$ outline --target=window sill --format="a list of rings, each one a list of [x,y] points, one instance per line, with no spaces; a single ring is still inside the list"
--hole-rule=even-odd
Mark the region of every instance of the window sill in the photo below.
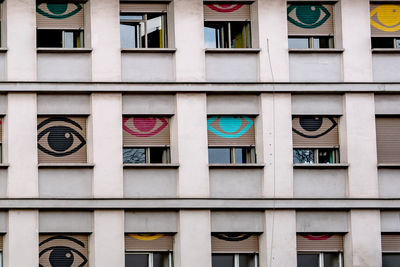
[[[206,48],[205,51],[205,53],[240,53],[238,54],[245,53],[258,53],[262,50],[261,49],[255,48]]]
[[[378,169],[388,168],[386,169],[400,169],[400,164],[379,164],[377,165]]]
[[[314,49],[316,48],[311,48],[307,49],[289,49],[289,53],[324,53],[343,53],[344,51],[344,49],[326,48]]]
[[[234,168],[238,168],[251,169],[251,168],[255,169],[259,168],[261,169],[265,167],[265,165],[263,164],[208,164],[208,166],[210,169],[221,168],[229,169]]]
[[[95,165],[94,164],[86,163],[40,163],[39,165],[38,163],[38,168],[94,168]]]
[[[9,165],[8,163],[0,163],[0,169],[6,169],[10,166]]]
[[[179,168],[179,164],[158,164],[154,163],[146,164],[140,164],[130,163],[128,164],[123,164],[123,167],[126,168],[150,168],[148,169],[157,168],[166,168],[175,169]]]
[[[175,48],[125,48],[120,50],[123,53],[175,53],[177,49]]]
[[[347,169],[349,166],[350,165],[346,163],[330,164],[311,164],[306,163],[302,164],[293,164],[293,168],[302,169]]]
[[[0,53],[6,53],[8,50],[8,48],[1,48],[0,46]]]
[[[91,53],[93,49],[89,48],[37,48],[37,53]]]
[[[400,54],[400,48],[375,48],[371,50],[373,54],[374,53],[387,53]]]

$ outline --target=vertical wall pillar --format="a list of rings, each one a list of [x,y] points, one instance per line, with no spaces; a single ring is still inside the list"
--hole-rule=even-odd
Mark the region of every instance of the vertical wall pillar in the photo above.
[[[265,211],[265,227],[266,231],[260,236],[260,258],[259,263],[260,267],[271,267],[292,266],[296,266],[297,259],[296,242],[296,215],[294,210],[279,210],[274,211]]]
[[[93,48],[92,55],[92,81],[112,81],[116,82],[121,81],[121,59],[120,36],[119,7],[119,0],[91,0],[89,4],[90,8],[90,31],[91,47]]]
[[[174,250],[174,267],[180,267],[190,266],[193,267],[211,267],[211,226],[210,211],[202,210],[181,210],[179,213],[179,227],[178,232],[175,237]]]
[[[175,44],[175,48],[177,49],[175,56],[176,78],[177,81],[189,81],[193,82],[205,80],[205,65],[204,42],[204,25],[203,4],[203,0],[174,0],[173,3]]]
[[[289,62],[288,47],[287,24],[287,5],[286,1],[276,0],[259,0],[257,3],[257,15],[259,39],[259,48],[261,48],[259,61],[260,81],[265,82],[284,82],[289,81]]]
[[[370,24],[370,0],[340,0],[341,10],[341,17],[343,46],[344,50],[343,55],[343,77],[345,82],[369,82],[373,80],[372,67],[371,41]]]

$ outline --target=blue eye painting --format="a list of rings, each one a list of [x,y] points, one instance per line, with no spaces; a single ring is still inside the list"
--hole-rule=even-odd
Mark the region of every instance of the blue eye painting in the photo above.
[[[207,120],[207,127],[209,131],[220,137],[225,138],[238,138],[242,136],[248,132],[253,125],[253,121],[246,116],[222,116],[218,117],[212,117]]]

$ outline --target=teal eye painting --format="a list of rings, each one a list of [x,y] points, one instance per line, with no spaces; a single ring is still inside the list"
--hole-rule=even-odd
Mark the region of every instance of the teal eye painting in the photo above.
[[[38,13],[48,18],[55,19],[65,19],[70,17],[76,14],[80,11],[82,10],[82,6],[79,4],[70,4],[66,3],[62,4],[44,3],[37,5],[36,10]]]
[[[246,116],[216,116],[210,117],[207,121],[207,127],[209,131],[220,137],[225,138],[239,138],[247,132],[248,132],[253,124],[252,120]]]
[[[308,5],[306,4],[293,4],[288,7],[287,11],[288,21],[293,24],[301,28],[308,29],[313,29],[318,27],[325,23],[331,15],[329,11],[323,6],[319,4]]]

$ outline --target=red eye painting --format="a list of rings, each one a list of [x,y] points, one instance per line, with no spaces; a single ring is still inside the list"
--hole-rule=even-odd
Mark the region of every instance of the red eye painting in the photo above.
[[[213,10],[219,12],[227,13],[229,12],[233,12],[239,9],[244,5],[241,4],[209,4],[206,6]]]
[[[151,117],[147,118],[139,117],[133,117],[135,118],[129,117],[131,118],[124,118],[123,121],[123,129],[130,134],[134,136],[141,137],[150,137],[155,135],[161,132],[168,124],[167,120],[163,118],[157,118]]]
[[[316,241],[326,240],[332,237],[332,235],[303,235],[301,236],[309,240]]]

